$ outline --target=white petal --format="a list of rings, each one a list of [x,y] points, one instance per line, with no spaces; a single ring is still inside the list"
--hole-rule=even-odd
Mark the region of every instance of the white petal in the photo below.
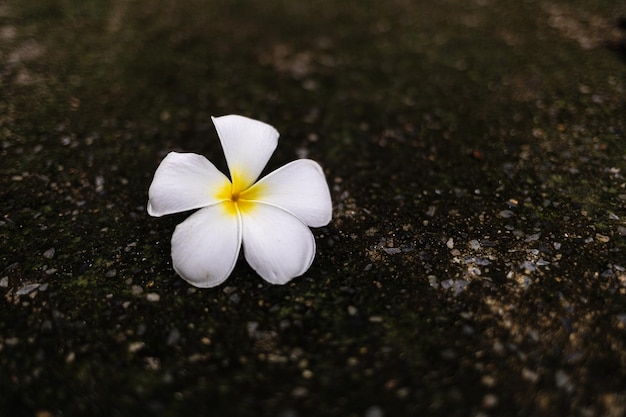
[[[149,197],[147,210],[150,215],[158,217],[169,214],[205,207],[220,201],[216,194],[230,183],[228,178],[203,156],[191,153],[182,153],[170,152],[163,160],[156,171],[148,193]]]
[[[253,184],[259,176],[277,146],[279,134],[273,127],[265,123],[238,115],[229,115],[225,116],[212,118],[222,145],[235,190],[243,190]]]
[[[285,284],[293,278],[301,275],[311,266],[315,253],[315,239],[307,226],[291,214],[276,207],[269,205],[258,203],[253,207],[242,212],[243,232],[243,245],[245,258],[253,269],[264,279],[273,284]]]
[[[240,216],[232,213],[226,208],[227,203],[222,203],[201,209],[177,226],[172,237],[171,250],[174,269],[181,277],[193,285],[205,288],[217,286],[227,279],[236,264],[241,245],[241,225]]]
[[[257,182],[251,189],[253,195],[258,196],[260,201],[274,205],[292,213],[308,226],[315,227],[320,227],[329,223],[332,216],[332,203],[328,186],[322,169],[316,162],[306,159],[294,161],[272,172]],[[258,192],[254,192],[258,186]]]

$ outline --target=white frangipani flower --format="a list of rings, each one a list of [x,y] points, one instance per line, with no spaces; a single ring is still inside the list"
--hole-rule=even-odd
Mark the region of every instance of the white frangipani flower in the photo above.
[[[225,281],[234,268],[242,245],[246,260],[259,275],[272,284],[283,284],[304,273],[311,266],[315,253],[315,241],[309,227],[321,227],[331,222],[332,206],[329,190],[321,167],[312,160],[302,159],[291,162],[256,181],[277,146],[279,134],[271,125],[235,114],[213,118],[230,173],[230,180],[203,156],[191,153],[169,152],[157,169],[149,190],[148,213],[155,217],[196,209],[200,209],[176,227],[170,244],[174,270],[185,280],[197,287],[214,287]]]

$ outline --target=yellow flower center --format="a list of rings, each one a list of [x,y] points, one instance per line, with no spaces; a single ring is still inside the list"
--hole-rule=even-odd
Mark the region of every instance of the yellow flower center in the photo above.
[[[223,201],[222,204],[224,208],[229,215],[236,216],[237,214],[251,211],[255,206],[254,202],[259,200],[262,194],[263,186],[258,184],[253,184],[244,189],[241,188],[249,182],[243,180],[244,176],[240,172],[233,170],[232,177],[233,182],[227,181],[224,184],[218,191],[216,195],[218,199]]]

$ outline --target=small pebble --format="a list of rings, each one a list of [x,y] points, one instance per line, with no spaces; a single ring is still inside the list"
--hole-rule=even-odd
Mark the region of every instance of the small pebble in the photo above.
[[[464,280],[456,280],[453,287],[454,289],[454,294],[455,296],[459,294],[469,283],[468,281]]]
[[[160,299],[160,295],[156,293],[149,293],[146,295],[146,299],[151,302],[158,302]]]
[[[454,242],[453,238],[449,238],[447,242],[446,241],[446,245],[449,249],[453,249],[454,247]]]
[[[438,288],[439,286],[439,284],[436,276],[433,275],[429,275],[428,277],[429,285],[433,288]]]
[[[390,255],[398,254],[402,252],[400,248],[395,248],[396,247],[392,248],[383,248],[383,251]]]
[[[557,386],[558,387],[565,390],[565,391],[570,392],[574,389],[570,376],[564,371],[562,370],[557,370],[555,374],[555,382]]]
[[[444,289],[448,289],[452,287],[454,283],[454,280],[450,279],[446,279],[446,280],[441,281],[441,285]]]
[[[357,366],[359,362],[358,358],[352,356],[347,359],[347,365],[352,367]]]
[[[537,233],[530,235],[526,237],[525,242],[537,241],[540,237],[541,234],[540,233]]]
[[[479,257],[473,260],[476,265],[485,266],[490,265],[491,263],[491,261],[485,258]]]
[[[160,361],[158,358],[150,357],[146,357],[145,359],[146,367],[151,370],[159,370],[160,368]]]
[[[484,375],[481,379],[481,381],[485,386],[492,387],[496,385],[497,384],[497,380],[491,375]]]
[[[364,417],[384,417],[384,412],[382,408],[378,406],[371,406],[364,412]]]
[[[132,353],[136,352],[142,349],[145,345],[145,343],[143,342],[134,342],[129,344],[128,349],[129,352]]]
[[[4,287],[4,288],[8,287],[9,282],[8,277],[4,277],[0,279],[0,287]]]
[[[521,266],[520,264],[520,269],[522,269],[529,272],[534,272],[536,269],[535,264],[531,261],[526,260]]]
[[[12,338],[8,338],[4,341],[7,346],[14,346],[18,344],[19,343],[19,339],[16,337],[10,337]]]
[[[303,398],[307,396],[308,394],[309,393],[307,388],[305,387],[295,387],[292,392],[292,396],[296,398]]]
[[[538,381],[539,379],[539,374],[527,368],[523,368],[522,371],[522,378],[529,381],[534,383]]]
[[[608,236],[597,233],[595,236],[596,240],[600,241],[598,242],[606,243],[610,241],[610,237]]]
[[[492,394],[488,394],[483,397],[483,406],[486,408],[492,408],[498,405],[498,398],[496,395]]]
[[[24,286],[17,290],[15,294],[19,296],[24,295],[26,295],[32,292],[38,288],[41,284],[37,283],[32,283],[34,284],[29,284]]]
[[[513,211],[509,210],[503,210],[498,213],[498,215],[499,217],[504,218],[510,218],[514,216],[515,214]]]
[[[104,184],[105,182],[104,177],[100,176],[96,176],[95,180],[96,192],[100,193],[104,191]]]
[[[48,259],[52,259],[54,257],[55,253],[55,248],[51,248],[47,250],[43,253],[43,256]]]
[[[166,344],[169,346],[172,345],[176,344],[180,338],[181,335],[180,332],[177,328],[173,328],[170,332],[168,336]]]
[[[250,321],[246,323],[247,332],[249,337],[255,337],[256,335],[259,323],[255,321]]]
[[[269,353],[267,356],[267,360],[269,363],[280,364],[284,364],[288,362],[288,358],[282,355],[278,355],[273,353]]]
[[[472,266],[468,268],[468,272],[470,275],[474,275],[479,276],[483,273],[482,272],[478,267]]]
[[[225,286],[222,291],[227,295],[229,295],[233,293],[237,290],[237,288],[233,286]]]

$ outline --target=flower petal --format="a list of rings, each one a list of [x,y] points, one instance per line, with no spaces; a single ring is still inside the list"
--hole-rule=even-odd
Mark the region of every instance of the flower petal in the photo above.
[[[150,215],[158,217],[168,214],[176,213],[208,206],[219,202],[218,191],[224,189],[225,184],[229,184],[228,178],[203,156],[191,153],[184,153],[170,152],[163,160],[156,171],[148,193],[149,197],[147,210]]]
[[[328,186],[322,169],[316,162],[306,159],[291,162],[272,172],[260,180],[247,192],[258,197],[260,201],[276,206],[290,212],[307,225],[313,227],[320,227],[329,223],[332,216],[332,203]]]
[[[256,202],[253,207],[242,212],[243,234],[243,245],[245,258],[252,268],[263,278],[271,284],[285,284],[293,278],[301,275],[311,266],[315,253],[315,239],[307,226],[291,214],[276,207]]]
[[[244,190],[255,182],[277,146],[279,134],[273,127],[265,123],[238,115],[229,115],[225,116],[212,118],[222,145],[231,176],[234,190]]]
[[[217,286],[226,280],[235,266],[241,246],[241,223],[240,216],[231,214],[225,202],[204,208],[198,211],[176,227],[171,242],[171,251],[174,269],[180,276],[194,286],[205,288]]]

